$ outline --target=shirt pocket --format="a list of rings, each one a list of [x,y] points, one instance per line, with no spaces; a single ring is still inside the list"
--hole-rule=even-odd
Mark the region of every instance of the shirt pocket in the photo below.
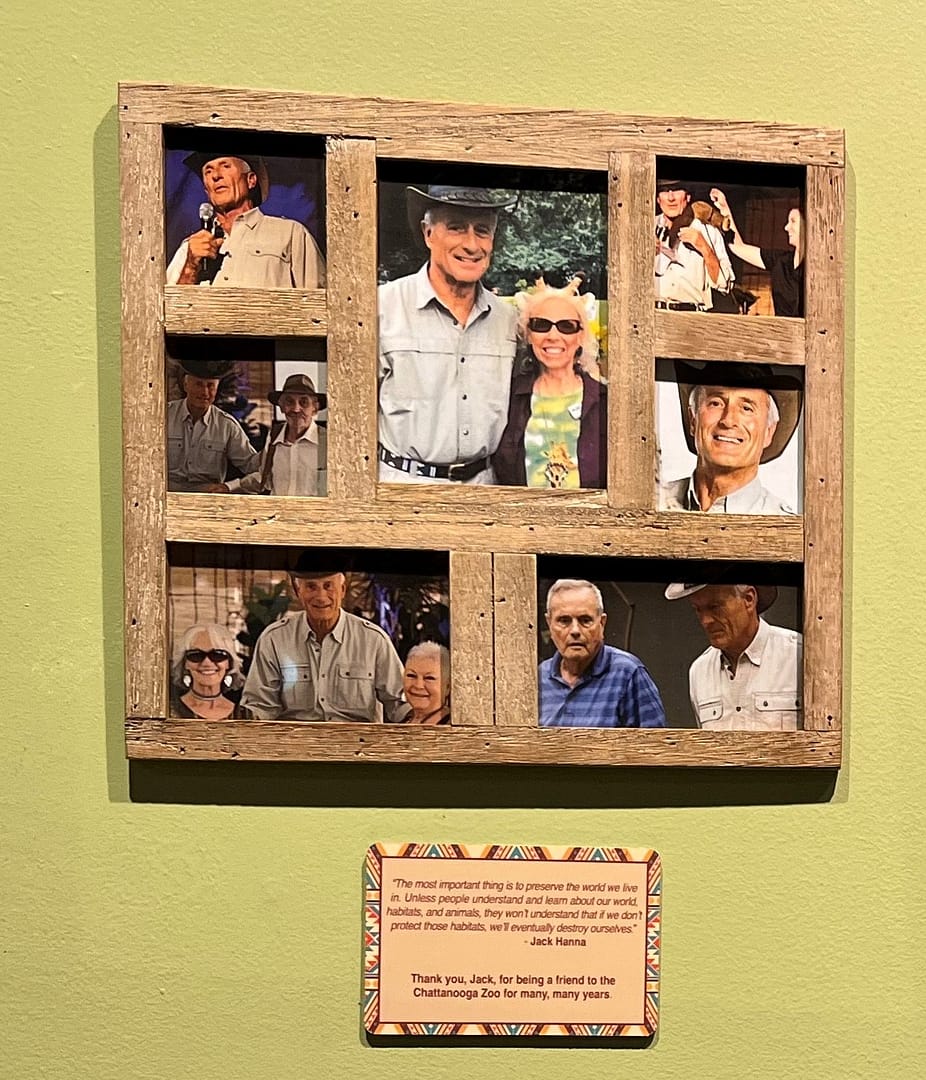
[[[280,694],[284,709],[284,715],[296,712],[313,712],[315,707],[315,698],[314,685],[312,680],[311,667],[307,664],[290,664],[281,664],[281,685]]]
[[[423,401],[432,402],[446,394],[456,375],[457,356],[445,340],[423,334],[413,337],[407,334],[387,334],[381,334],[380,345],[381,406],[387,414],[407,412]]]
[[[763,730],[793,731],[802,728],[802,700],[799,694],[778,692],[770,693],[756,692],[754,696],[754,710]]]
[[[360,721],[373,721],[376,709],[376,700],[374,690],[374,671],[361,662],[354,664],[337,664],[334,671],[335,677],[329,685],[328,691],[331,696],[331,705],[338,711]]]
[[[698,703],[697,708],[699,727],[703,729],[718,729],[722,727],[723,715],[723,703],[719,699],[710,701]]]
[[[282,243],[277,239],[260,238],[256,240],[252,238],[247,245],[246,250],[249,256],[259,259],[264,259],[269,261],[268,265],[275,262],[288,265],[291,261],[291,252],[289,243]]]

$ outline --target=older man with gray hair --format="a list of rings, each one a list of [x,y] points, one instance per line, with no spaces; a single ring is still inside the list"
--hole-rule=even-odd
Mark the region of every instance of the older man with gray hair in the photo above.
[[[778,590],[774,585],[675,583],[668,585],[664,596],[671,601],[688,597],[710,645],[689,668],[689,695],[698,727],[710,730],[793,731],[803,727],[802,684],[802,636],[797,631],[770,624],[760,617],[777,600]]]
[[[546,619],[557,654],[539,665],[540,726],[607,727],[666,727],[666,719],[660,695],[642,662],[634,655],[603,643],[607,618],[600,590],[590,581],[579,579],[559,579],[549,588],[546,603]]]
[[[408,220],[413,233],[421,236],[430,258],[418,272],[383,284],[379,290],[379,480],[392,483],[494,483],[491,455],[497,450],[507,419],[511,376],[516,344],[516,312],[481,284],[491,262],[499,211],[511,206],[511,199],[496,198],[487,189],[433,184],[425,191],[407,188]]]
[[[711,361],[700,367],[684,362],[676,363],[682,421],[689,450],[698,456],[694,474],[660,485],[658,509],[747,514],[793,514],[797,511],[764,487],[759,476],[759,466],[780,456],[796,430],[801,408],[801,386],[795,378],[776,376],[768,365]]]

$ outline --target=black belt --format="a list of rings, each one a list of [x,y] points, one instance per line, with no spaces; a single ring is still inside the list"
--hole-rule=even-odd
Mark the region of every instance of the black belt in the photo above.
[[[706,305],[690,302],[682,302],[671,300],[655,300],[655,308],[660,309],[682,311],[698,311],[702,312],[707,310]]]
[[[380,460],[393,468],[413,475],[456,482],[465,482],[471,479],[489,467],[490,462],[487,456],[471,462],[446,465],[434,465],[407,458],[394,454],[380,444],[378,444],[378,455]]]

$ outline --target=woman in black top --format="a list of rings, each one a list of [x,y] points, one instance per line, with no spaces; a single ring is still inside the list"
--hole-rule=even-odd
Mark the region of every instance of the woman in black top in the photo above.
[[[802,213],[796,206],[790,210],[783,230],[787,233],[789,248],[785,251],[778,251],[746,243],[740,235],[725,195],[721,190],[712,187],[709,197],[722,215],[729,220],[729,229],[733,234],[733,240],[727,243],[728,250],[749,264],[770,272],[772,280],[772,296],[775,316],[802,317],[804,313],[804,234]]]

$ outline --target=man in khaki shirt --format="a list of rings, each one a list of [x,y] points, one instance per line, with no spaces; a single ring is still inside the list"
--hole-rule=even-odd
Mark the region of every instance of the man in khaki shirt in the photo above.
[[[181,243],[167,268],[166,283],[264,288],[288,288],[311,289],[324,288],[326,281],[325,262],[313,237],[300,222],[264,214],[259,208],[269,192],[269,176],[263,160],[257,156],[250,160],[236,156],[193,153],[183,163],[193,172],[201,176],[207,201],[201,209],[208,212],[201,219],[201,227]]]
[[[689,689],[691,704],[699,727],[708,730],[791,731],[803,728],[802,673],[802,635],[796,631],[768,623],[759,616],[777,600],[776,586],[676,583],[668,585],[665,594],[669,601],[688,597],[710,645],[689,668]]]
[[[241,704],[256,721],[281,719],[322,722],[402,722],[411,710],[404,697],[402,664],[388,635],[374,623],[341,610],[347,586],[343,553],[335,549],[308,549],[302,553],[290,575],[293,591],[303,610],[289,613],[267,627],[258,639],[242,695]]]

